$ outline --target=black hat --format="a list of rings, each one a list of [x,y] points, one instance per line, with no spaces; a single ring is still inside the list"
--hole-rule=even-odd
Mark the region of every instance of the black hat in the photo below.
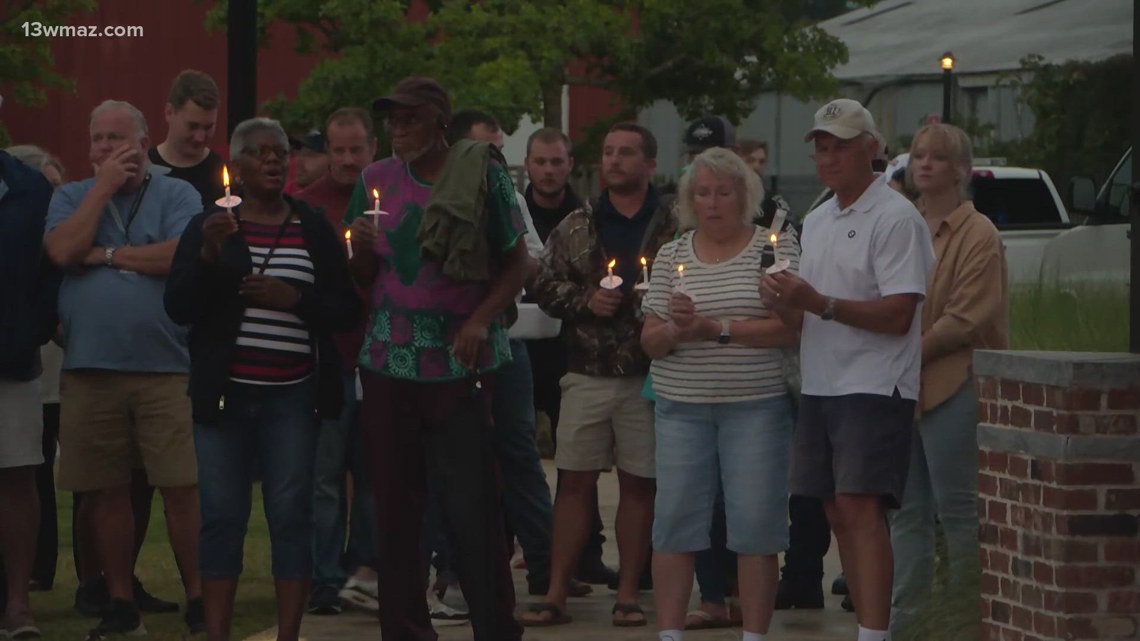
[[[449,122],[451,118],[451,101],[445,88],[432,78],[424,77],[409,77],[400,81],[393,89],[389,95],[376,99],[372,104],[373,110],[377,112],[385,112],[397,106],[416,107],[427,105],[435,106],[445,122]]]
[[[683,141],[689,153],[698,153],[713,147],[723,147],[728,148],[735,145],[735,134],[733,125],[725,118],[721,116],[707,116],[696,120],[689,124],[685,132]]]
[[[291,149],[297,151],[304,149],[308,149],[320,153],[326,153],[326,145],[323,133],[320,130],[314,129],[301,137],[291,137],[290,141]]]

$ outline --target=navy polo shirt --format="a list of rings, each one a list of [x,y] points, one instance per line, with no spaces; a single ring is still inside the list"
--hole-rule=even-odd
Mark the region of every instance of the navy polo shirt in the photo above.
[[[650,222],[658,206],[659,198],[657,190],[651,183],[641,208],[633,217],[627,217],[617,210],[610,201],[608,189],[603,191],[598,201],[595,221],[601,241],[605,264],[611,259],[618,261],[613,272],[623,279],[622,290],[629,291],[639,281],[641,270],[640,251]],[[648,260],[652,260],[655,256],[644,256]]]

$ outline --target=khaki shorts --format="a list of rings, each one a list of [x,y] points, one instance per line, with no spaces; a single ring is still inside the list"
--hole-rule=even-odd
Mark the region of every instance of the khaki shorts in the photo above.
[[[187,394],[188,376],[180,374],[130,373],[94,370],[62,371],[60,385],[60,458],[59,483],[61,490],[83,492],[112,488],[128,484],[139,457],[151,485],[157,487],[185,487],[197,484],[197,470],[193,437],[190,399]]]
[[[655,444],[653,408],[651,402],[642,396],[645,377],[593,377],[570,373],[561,378],[562,397],[555,462],[558,468],[570,471],[597,471],[609,469],[615,464],[622,471],[643,478],[655,478]]]

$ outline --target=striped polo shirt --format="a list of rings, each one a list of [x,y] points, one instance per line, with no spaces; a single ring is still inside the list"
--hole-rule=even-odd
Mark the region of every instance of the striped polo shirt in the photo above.
[[[705,263],[698,259],[693,248],[693,230],[662,247],[653,265],[650,287],[643,302],[643,310],[665,320],[669,319],[669,298],[680,283],[676,265],[684,264],[683,289],[693,296],[697,314],[717,320],[744,321],[773,317],[761,299],[759,289],[762,270],[774,262],[768,229],[756,226],[752,240],[739,255],[720,263]],[[748,401],[785,394],[787,389],[783,373],[783,349],[749,347],[737,343],[721,344],[714,340],[682,343],[666,356],[653,361],[651,369],[655,394],[672,401],[694,403],[724,403]],[[792,271],[798,268],[799,245],[794,233],[785,232],[778,237],[774,259],[789,259]]]
[[[314,371],[314,358],[309,329],[303,320],[294,313],[251,306],[247,306],[236,341],[236,353],[231,363],[230,378],[234,382],[258,385],[284,385],[298,382],[307,378]],[[302,235],[300,220],[295,219],[286,228],[275,250],[270,253],[281,226],[275,224],[264,224],[242,221],[240,231],[249,248],[255,274],[265,264],[264,274],[281,280],[292,285],[312,285],[315,279],[313,262]]]

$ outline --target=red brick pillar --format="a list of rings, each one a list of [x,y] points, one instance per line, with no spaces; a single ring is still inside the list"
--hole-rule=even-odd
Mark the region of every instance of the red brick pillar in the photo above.
[[[979,352],[974,359],[979,388],[979,494],[982,625],[982,641],[1140,639],[1140,369],[1140,355],[1031,352]]]

